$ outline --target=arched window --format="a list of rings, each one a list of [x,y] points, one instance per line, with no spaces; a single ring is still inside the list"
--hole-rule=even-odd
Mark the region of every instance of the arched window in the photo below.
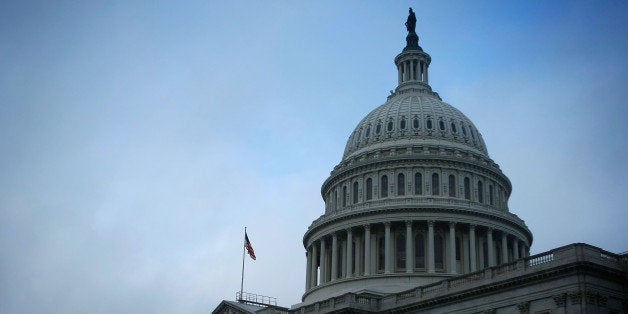
[[[397,179],[397,194],[400,196],[405,195],[405,177],[403,173],[399,173]]]
[[[372,186],[372,179],[370,178],[369,177],[366,181],[366,199],[371,201],[373,193],[371,192],[373,191]]]
[[[404,118],[402,118],[400,122],[400,129],[405,130],[406,128],[406,119]]]
[[[456,191],[455,176],[453,175],[449,175],[448,180],[448,192],[450,197],[455,197],[456,195]]]
[[[427,129],[431,130],[433,127],[431,118],[428,118],[426,123],[427,127]]]
[[[353,204],[357,204],[358,202],[358,182],[354,182],[353,187],[353,192],[352,190],[353,198]]]
[[[464,195],[465,199],[470,200],[470,179],[467,177],[465,177],[464,180]]]
[[[414,129],[418,129],[419,127],[419,121],[418,117],[415,117],[413,121],[413,127]]]
[[[371,126],[370,123],[367,127],[366,131],[365,136],[367,139],[370,135]]]
[[[421,195],[422,193],[422,175],[420,172],[416,172],[414,178],[414,194],[417,195]]]
[[[378,122],[377,126],[376,124],[376,128],[375,132],[378,136],[380,134],[381,130],[381,122]]]
[[[403,233],[399,233],[396,237],[395,244],[396,242],[396,266],[397,270],[405,270],[406,256],[406,238],[404,234]]]
[[[441,131],[444,131],[445,129],[445,124],[443,120],[439,120],[439,127]]]
[[[489,187],[489,199],[490,205],[494,205],[494,189],[493,185],[490,184]]]
[[[464,124],[462,124],[461,127],[462,131],[464,136],[467,136],[466,126],[465,128]]]
[[[385,240],[384,236],[379,236],[378,239],[378,259],[377,268],[379,272],[383,271],[385,266]]]
[[[425,242],[424,237],[422,233],[417,233],[415,237],[415,268],[425,268]]]
[[[440,185],[439,180],[439,176],[437,173],[433,173],[432,178],[432,195],[440,195],[439,186]]]
[[[346,207],[347,203],[346,205],[347,197],[347,187],[345,186],[343,186],[342,201],[342,207]]]
[[[478,189],[478,201],[479,203],[483,203],[483,196],[484,192],[483,189],[483,185],[481,181],[478,181],[477,185]]]
[[[385,198],[383,197],[388,197],[388,180],[386,175],[383,175],[381,178],[380,191],[380,197]]]
[[[389,121],[387,125],[387,129],[389,132],[393,130],[393,121],[391,121],[393,120]]]
[[[444,245],[442,236],[440,234],[436,234],[434,237],[434,248],[435,260],[434,258],[435,265],[435,269],[442,270],[444,269]]]
[[[452,120],[451,125],[451,129],[452,133],[457,133],[457,129],[456,125]]]

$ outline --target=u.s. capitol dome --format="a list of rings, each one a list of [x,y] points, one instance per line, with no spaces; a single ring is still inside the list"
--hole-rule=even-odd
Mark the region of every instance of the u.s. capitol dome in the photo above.
[[[349,292],[370,295],[386,295],[512,261],[528,255],[533,238],[525,223],[508,209],[508,199],[512,190],[510,181],[490,157],[482,135],[470,119],[435,93],[429,84],[428,72],[431,58],[418,44],[418,35],[409,29],[406,48],[394,59],[398,72],[398,85],[383,105],[378,106],[361,120],[349,136],[342,159],[322,185],[321,193],[325,203],[324,213],[310,225],[302,240],[307,252],[306,287],[302,300],[306,304]]]

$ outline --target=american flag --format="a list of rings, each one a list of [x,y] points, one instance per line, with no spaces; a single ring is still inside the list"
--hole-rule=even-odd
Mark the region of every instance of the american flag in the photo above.
[[[248,238],[248,236],[245,231],[245,240],[244,247],[246,248],[247,252],[253,260],[256,260],[256,257],[252,246]]]

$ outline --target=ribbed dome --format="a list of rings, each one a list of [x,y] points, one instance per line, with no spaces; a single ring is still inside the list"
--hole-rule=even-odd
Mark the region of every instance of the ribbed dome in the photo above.
[[[414,93],[413,92],[392,95],[387,102],[370,112],[357,126],[348,139],[343,156],[343,160],[351,158],[373,150],[389,147],[400,147],[408,145],[414,146],[419,145],[445,146],[463,150],[468,150],[488,157],[487,149],[481,135],[474,125],[467,117],[454,107],[442,101],[434,93]]]

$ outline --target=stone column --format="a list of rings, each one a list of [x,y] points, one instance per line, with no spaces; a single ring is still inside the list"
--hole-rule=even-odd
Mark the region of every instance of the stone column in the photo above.
[[[342,278],[346,278],[346,261],[347,263],[346,251],[347,243],[345,238],[342,242],[340,250],[341,250],[342,253],[343,251],[341,264],[340,266],[341,272],[341,276]]]
[[[480,234],[477,234],[478,238],[477,245],[477,251],[479,259],[478,260],[478,269],[483,269],[488,267],[487,263],[487,259],[485,262],[484,248],[483,250],[483,243],[485,243],[485,237]]]
[[[384,223],[385,227],[385,273],[388,273],[387,274],[392,272],[392,251],[391,230],[391,224],[390,222],[386,222]]]
[[[519,258],[519,247],[518,242],[519,242],[517,238],[515,237],[513,240],[513,258],[514,260],[518,260]]]
[[[425,68],[424,75],[424,82],[427,84],[429,84],[428,75],[428,66],[426,61],[424,64]]]
[[[406,263],[405,265],[407,274],[408,273],[412,273],[414,268],[413,239],[414,239],[412,229],[412,221],[408,220],[407,222],[406,220]]]
[[[312,270],[311,272],[312,266],[312,249],[311,247],[307,249],[306,254],[306,260],[307,258],[306,267],[306,280],[305,289],[307,292],[311,286],[311,276]]]
[[[403,80],[404,82],[408,80],[409,73],[408,72],[408,66],[407,61],[404,61],[403,63],[404,71]]]
[[[364,275],[366,276],[370,275],[371,271],[371,240],[370,225],[364,225]]]
[[[402,77],[403,73],[402,70],[402,66],[400,63],[398,66],[398,84],[399,86],[402,82]]]
[[[346,257],[347,255],[346,261],[347,259],[346,268],[346,278],[348,278],[352,277],[353,271],[352,267],[353,263],[353,257],[352,250],[353,246],[352,229],[348,227],[347,232],[347,240]]]
[[[326,247],[326,243],[324,238],[321,238],[321,249],[320,256],[321,254],[320,269],[320,283],[322,284],[326,282],[327,282],[327,258]]]
[[[456,266],[456,249],[455,228],[455,222],[449,222],[449,263],[450,273],[455,274],[457,273]]]
[[[361,267],[362,263],[361,261],[362,259],[361,246],[360,244],[362,243],[361,238],[357,235],[356,235],[354,244],[355,246],[355,265],[354,270],[353,270],[356,276],[359,276],[361,273]]]
[[[468,234],[462,233],[462,255],[463,253],[462,260],[462,273],[465,274],[469,273],[469,254],[469,238]]]
[[[332,265],[331,266],[331,280],[333,281],[337,279],[338,269],[337,270],[338,262],[338,243],[337,234],[333,232],[332,239],[332,254],[331,261]]]
[[[504,264],[508,263],[508,257],[507,236],[506,232],[502,232],[502,255],[502,264]]]
[[[477,227],[473,224],[471,225],[470,226],[469,234],[470,254],[470,272],[474,272],[477,271],[476,263],[477,259],[476,242],[475,231],[475,227]]]
[[[487,232],[487,236],[488,256],[488,260],[489,264],[488,267],[494,267],[496,263],[494,249],[493,232],[493,228],[488,228]]]
[[[311,246],[312,248],[312,255],[311,282],[311,287],[315,287],[318,283],[318,271],[317,273],[318,265],[318,246],[315,241]]]
[[[434,221],[428,221],[428,250],[427,254],[428,262],[428,273],[434,273],[435,271],[435,264],[434,243]]]

